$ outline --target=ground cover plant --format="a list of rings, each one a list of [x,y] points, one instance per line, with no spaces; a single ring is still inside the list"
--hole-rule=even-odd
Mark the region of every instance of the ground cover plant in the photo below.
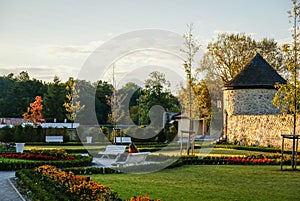
[[[280,166],[258,166],[216,165],[186,165],[177,168],[167,169],[157,172],[145,174],[97,174],[89,175],[94,181],[102,183],[118,190],[120,198],[127,198],[133,195],[148,195],[154,199],[160,199],[163,201],[191,201],[195,200],[204,201],[217,201],[221,200],[226,201],[238,200],[241,201],[245,200],[250,201],[263,201],[267,200],[280,201],[300,200],[300,171],[280,171]]]

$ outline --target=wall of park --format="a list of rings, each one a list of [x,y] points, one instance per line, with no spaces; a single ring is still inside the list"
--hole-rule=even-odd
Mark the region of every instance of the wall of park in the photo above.
[[[227,135],[227,139],[231,142],[235,142],[243,145],[247,144],[248,145],[271,146],[275,147],[280,148],[282,144],[282,134],[293,134],[293,115],[286,116],[280,115],[231,115],[227,117],[227,127],[225,127]],[[292,140],[285,139],[285,149],[292,149]],[[297,120],[296,133],[299,134],[300,132],[300,119]]]

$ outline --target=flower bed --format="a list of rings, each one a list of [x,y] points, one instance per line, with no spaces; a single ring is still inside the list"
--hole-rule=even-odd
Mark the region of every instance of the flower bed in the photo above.
[[[8,154],[0,154],[0,157],[7,158],[25,159],[32,160],[63,160],[71,160],[75,159],[75,156],[67,156],[64,158],[60,158],[56,156],[50,156],[39,154],[23,154],[15,153],[12,153]]]
[[[34,170],[21,170],[16,172],[16,176],[20,179],[20,182],[26,185],[33,193],[33,199],[37,200],[66,201],[88,200],[95,201],[112,201],[117,200],[121,201],[122,199],[118,198],[118,194],[109,187],[93,181],[90,177],[82,176],[76,176],[73,172],[69,171],[64,171],[53,166],[44,165],[35,168]],[[134,197],[127,201],[153,201],[147,196],[137,196],[139,197]]]
[[[33,168],[42,165],[46,164],[45,163],[59,167],[77,167],[88,166],[92,164],[92,157],[87,157],[78,155],[74,156],[75,155],[70,155],[65,151],[61,149],[41,149],[37,150],[32,150],[28,153],[21,154],[19,153],[5,153],[0,154],[0,170],[16,170],[24,168],[26,169]]]

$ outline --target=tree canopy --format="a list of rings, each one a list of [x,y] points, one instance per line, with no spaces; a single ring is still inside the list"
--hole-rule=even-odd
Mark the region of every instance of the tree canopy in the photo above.
[[[266,60],[272,66],[281,73],[285,73],[285,69],[283,63],[283,54],[277,43],[274,39],[269,39],[265,38],[260,41],[255,41],[251,36],[244,34],[234,34],[222,33],[224,34],[219,34],[216,40],[209,43],[207,47],[207,51],[200,62],[200,67],[196,70],[201,71],[205,71],[214,77],[218,77],[222,79],[223,83],[227,83],[237,75],[255,55],[256,53],[260,53]]]

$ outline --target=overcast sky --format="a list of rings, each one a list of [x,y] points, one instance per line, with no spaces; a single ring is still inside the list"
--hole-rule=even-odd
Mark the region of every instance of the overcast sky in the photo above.
[[[220,33],[226,32],[251,34],[255,39],[259,40],[265,37],[275,39],[281,44],[290,40],[290,26],[287,11],[291,9],[292,3],[288,0],[191,0],[187,1],[181,0],[130,0],[110,1],[94,0],[84,1],[62,0],[58,1],[48,0],[39,1],[27,0],[0,0],[0,75],[5,75],[11,72],[17,74],[21,71],[26,70],[31,77],[47,81],[51,81],[56,74],[64,81],[71,76],[77,78],[79,71],[87,71],[91,74],[95,74],[95,71],[85,67],[90,61],[92,52],[106,43],[106,48],[114,52],[120,49],[119,45],[109,46],[121,35],[141,30],[155,29],[162,30],[161,34],[167,36],[167,30],[181,37],[187,30],[187,24],[194,23],[194,34],[200,42],[202,51],[205,51],[206,45]],[[171,65],[178,66],[182,63],[175,54],[163,53],[165,48],[161,47],[162,51],[148,54],[142,51],[128,54],[124,52],[116,54],[118,58],[108,58],[114,60],[104,64],[109,65],[114,62],[116,70],[123,74],[136,80],[129,72],[133,71],[138,73],[135,75],[142,75],[140,68],[148,68],[144,73],[144,77],[152,68],[156,70]],[[102,66],[100,72],[108,78],[111,73],[112,66]],[[166,64],[166,55],[173,55],[167,59],[172,63],[176,60],[177,64]],[[99,60],[108,57],[108,52],[99,55]],[[157,55],[165,58],[157,61]],[[136,48],[144,45],[138,42]],[[173,76],[169,68],[166,72]],[[124,51],[136,51],[125,48]],[[162,45],[169,43],[162,40]],[[144,32],[137,37],[143,37]],[[182,71],[174,72],[180,75]],[[148,50],[152,46],[146,46]]]

